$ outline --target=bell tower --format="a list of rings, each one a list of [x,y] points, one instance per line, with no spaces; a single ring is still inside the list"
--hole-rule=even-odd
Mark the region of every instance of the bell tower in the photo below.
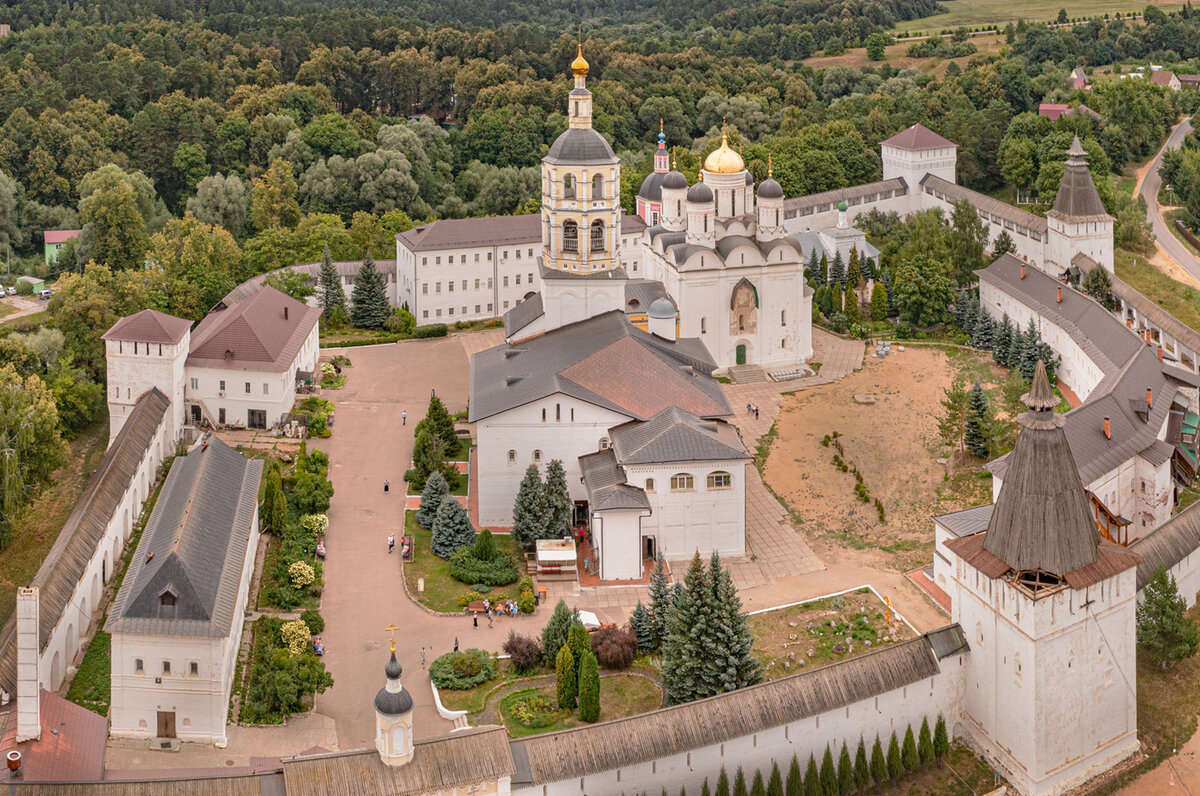
[[[612,270],[620,266],[620,172],[619,161],[607,140],[592,127],[593,96],[586,86],[589,64],[583,56],[581,42],[571,66],[575,84],[568,97],[569,128],[557,138],[542,162],[542,264],[546,269],[579,274],[593,274]]]

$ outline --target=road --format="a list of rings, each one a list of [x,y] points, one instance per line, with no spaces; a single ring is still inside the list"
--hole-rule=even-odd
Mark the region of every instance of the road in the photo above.
[[[1163,152],[1169,148],[1174,149],[1179,148],[1183,139],[1192,130],[1190,119],[1186,119],[1176,126],[1152,162],[1139,189],[1139,194],[1145,199],[1147,207],[1146,217],[1152,228],[1159,245],[1180,267],[1196,278],[1200,280],[1200,260],[1173,234],[1168,225],[1163,219],[1157,198],[1161,183],[1159,172]]]
[[[5,315],[0,319],[0,323],[8,322],[13,320],[40,312],[46,309],[48,302],[22,296],[13,296],[0,299],[0,303],[6,304],[15,308],[15,312]]]

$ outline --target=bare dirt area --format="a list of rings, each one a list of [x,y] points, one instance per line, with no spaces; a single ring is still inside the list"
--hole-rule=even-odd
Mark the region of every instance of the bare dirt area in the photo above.
[[[939,463],[945,452],[937,431],[944,392],[959,373],[990,386],[1003,375],[984,353],[906,346],[902,353],[893,345],[892,354],[882,360],[868,356],[863,369],[839,381],[791,396],[782,407],[764,474],[766,482],[789,506],[814,548],[826,563],[858,565],[903,572],[929,562],[932,554],[933,535],[930,517],[990,500],[990,478],[979,460],[957,454]],[[855,471],[861,474],[867,500],[860,500]],[[875,499],[882,504],[886,521],[881,522]],[[856,396],[873,398],[873,403],[856,403]]]

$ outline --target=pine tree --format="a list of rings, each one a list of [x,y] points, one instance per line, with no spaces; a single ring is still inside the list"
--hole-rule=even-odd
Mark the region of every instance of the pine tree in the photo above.
[[[785,792],[786,796],[803,796],[804,786],[803,777],[797,756],[794,754],[789,767],[785,785]]]
[[[344,316],[346,299],[341,280],[332,261],[329,245],[326,243],[323,250],[318,282],[323,316],[324,320],[330,320],[336,309],[340,309],[340,315]]]
[[[723,765],[720,770],[714,794],[714,796],[730,796],[730,784],[726,769]]]
[[[855,754],[854,771],[854,777],[856,788],[860,791],[864,790],[871,782],[871,772],[868,760],[864,739],[860,736],[860,740]]]
[[[893,730],[888,744],[886,756],[887,768],[888,777],[893,781],[902,773],[904,768],[898,740]]]
[[[667,633],[662,645],[662,677],[666,704],[671,705],[693,701],[717,693],[711,684],[704,680],[709,668],[704,658],[707,626],[711,616],[710,603],[711,592],[706,583],[706,571],[698,552],[694,555],[684,580],[684,589],[674,602],[667,616]]]
[[[888,309],[888,299],[886,287],[880,281],[876,281],[873,285],[870,304],[871,320],[877,322],[886,320]]]
[[[442,441],[447,456],[457,455],[461,444],[454,428],[454,420],[439,397],[434,395],[430,400],[425,417],[418,423],[419,427],[428,427],[431,432]]]
[[[992,343],[993,357],[996,362],[1002,365],[1007,365],[1008,353],[1013,331],[1012,322],[1006,312],[1001,321],[994,329]]]
[[[477,537],[466,510],[454,496],[447,495],[442,500],[434,520],[432,530],[431,551],[440,558],[447,559],[458,549],[472,545]]]
[[[391,312],[383,276],[375,267],[373,259],[368,251],[365,257],[355,279],[351,305],[351,322],[357,327],[369,329],[382,329]]]
[[[740,765],[739,765],[735,775],[733,786],[733,796],[749,796],[746,783],[744,771]]]
[[[837,794],[837,775],[833,757],[829,746],[827,745],[820,768],[820,780],[823,792],[826,794]]]
[[[769,778],[766,787],[766,796],[785,796],[783,780],[780,769],[777,762],[773,761]]]
[[[824,792],[817,764],[814,756],[810,755],[804,778],[804,796],[824,796]]]
[[[846,283],[847,290],[856,292],[863,282],[861,265],[859,255],[856,247],[852,247],[849,257],[849,261],[847,266]]]
[[[543,629],[541,637],[545,666],[555,666],[559,649],[567,643],[570,627],[580,622],[578,610],[568,608],[564,600],[560,599],[556,605],[551,617]]]
[[[888,779],[888,768],[885,755],[883,749],[879,736],[877,735],[872,748],[870,760],[870,770],[871,776],[877,787],[883,783]]]
[[[974,456],[984,459],[988,458],[990,447],[990,433],[993,423],[990,405],[986,391],[977,383],[971,388],[965,425],[964,440],[967,450]]]
[[[939,714],[935,727],[933,741],[934,754],[936,759],[940,760],[949,752],[949,741],[945,721],[943,716]]]
[[[430,529],[435,520],[443,498],[449,495],[450,490],[444,477],[441,472],[433,472],[427,479],[422,493],[420,505],[415,518],[418,524],[423,528]]]
[[[707,646],[712,652],[707,655],[708,680],[719,688],[715,693],[732,691],[762,681],[761,664],[752,651],[754,638],[745,615],[741,611],[742,604],[729,571],[722,567],[719,555],[714,550],[707,575],[712,593],[710,604],[712,621],[709,631]]]
[[[1198,634],[1196,624],[1185,615],[1186,601],[1179,595],[1176,580],[1160,565],[1144,589],[1144,600],[1136,607],[1137,627],[1137,644],[1165,669],[1173,664],[1194,654],[1198,643]]]
[[[764,781],[762,775],[761,770],[756,770],[752,782],[750,790],[750,796],[766,796],[766,790]]]
[[[942,402],[943,416],[938,422],[939,433],[942,443],[949,446],[962,446],[967,416],[969,400],[968,393],[960,380],[956,379],[949,388],[945,389]]]
[[[546,474],[545,491],[545,500],[547,508],[546,526],[542,538],[562,538],[571,536],[571,519],[574,505],[569,494],[562,460],[554,459],[548,465]]]
[[[631,613],[630,620],[630,626],[637,639],[638,649],[645,651],[650,649],[651,640],[651,617],[640,599]]]
[[[840,251],[836,251],[833,260],[829,267],[829,281],[841,284],[846,282],[847,275],[844,261],[841,255]]]
[[[855,788],[855,783],[853,765],[847,745],[843,743],[841,753],[838,760],[837,769],[838,793],[843,794],[849,794],[853,792]]]
[[[907,726],[902,745],[901,758],[904,769],[909,772],[915,772],[920,766],[920,759],[911,725]]]
[[[590,650],[584,653],[582,662],[579,667],[579,718],[583,721],[591,723],[598,720],[600,713],[600,686],[598,665],[596,657]]]
[[[927,768],[934,760],[934,750],[932,741],[932,737],[927,718],[923,718],[919,733],[917,748],[922,767]]]
[[[544,538],[547,510],[544,492],[544,486],[537,466],[532,464],[527,469],[519,487],[513,510],[513,525],[511,536],[514,543],[523,550],[529,551],[533,549],[537,539]]]
[[[666,628],[667,620],[673,600],[673,595],[669,586],[664,557],[660,552],[657,556],[654,568],[650,576],[649,585],[650,604],[648,608],[649,617],[650,643],[648,650],[654,652],[661,651],[663,642],[666,636]]]
[[[556,680],[556,691],[557,703],[560,708],[573,710],[575,707],[577,684],[574,674],[574,659],[569,646],[564,644],[557,653],[555,666]]]
[[[580,622],[574,622],[568,630],[567,645],[571,650],[575,666],[574,675],[578,682],[582,664],[585,655],[592,652],[590,635]]]

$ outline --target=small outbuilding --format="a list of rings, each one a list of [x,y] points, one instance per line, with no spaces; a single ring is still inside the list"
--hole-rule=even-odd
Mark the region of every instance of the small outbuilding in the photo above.
[[[24,293],[24,290],[20,290],[20,286],[25,285],[29,285],[29,292],[34,295],[45,289],[45,280],[40,277],[25,275],[17,278],[17,284],[20,292]]]

